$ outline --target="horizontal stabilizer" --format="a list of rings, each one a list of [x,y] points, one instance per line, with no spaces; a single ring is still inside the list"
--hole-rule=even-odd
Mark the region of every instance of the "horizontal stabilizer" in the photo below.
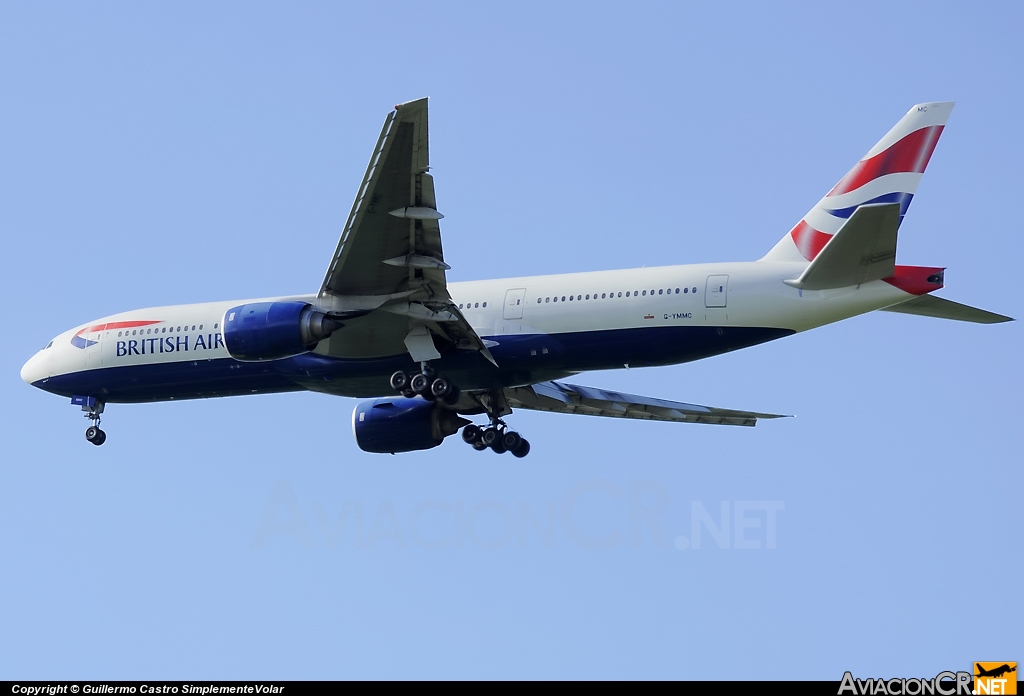
[[[523,387],[504,389],[505,395],[511,407],[552,412],[662,421],[748,426],[755,426],[758,419],[769,419],[786,417],[781,415],[716,408],[615,392],[593,388],[550,381]]]
[[[885,308],[881,311],[894,312],[976,323],[991,324],[1013,321],[1013,318],[969,306],[931,295],[922,295],[899,304]]]
[[[900,210],[899,203],[861,205],[841,229],[829,241],[796,281],[785,281],[796,288],[811,290],[821,290],[853,286],[890,277],[895,273],[895,262]]]

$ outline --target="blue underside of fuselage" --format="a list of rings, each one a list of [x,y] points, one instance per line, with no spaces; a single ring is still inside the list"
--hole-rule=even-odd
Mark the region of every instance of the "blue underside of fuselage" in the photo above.
[[[437,372],[443,373],[463,390],[496,388],[528,384],[592,370],[665,365],[688,362],[755,345],[793,334],[793,330],[761,327],[654,327],[646,328],[567,333],[554,335],[518,334],[487,337],[498,344],[490,349],[499,367],[492,365],[477,351],[450,350],[431,365]],[[64,396],[81,395],[95,396],[108,403],[133,403],[307,390],[357,397],[389,396],[389,377],[397,370],[413,371],[418,367],[407,354],[374,359],[341,359],[310,353],[290,358],[263,362],[240,362],[230,358],[125,366],[110,366],[51,377],[33,384],[41,389]]]

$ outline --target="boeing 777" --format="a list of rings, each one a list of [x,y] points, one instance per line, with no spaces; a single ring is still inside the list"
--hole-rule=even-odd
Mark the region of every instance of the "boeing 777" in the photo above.
[[[780,415],[705,406],[607,391],[558,381],[585,371],[680,364],[745,348],[878,309],[985,324],[1011,319],[931,295],[943,286],[944,268],[896,265],[897,233],[954,104],[916,104],[764,257],[756,261],[675,266],[449,283],[441,242],[440,219],[429,162],[427,99],[397,105],[387,116],[326,275],[315,294],[140,309],[98,319],[60,334],[23,366],[21,377],[32,386],[72,399],[92,422],[85,439],[98,446],[107,439],[99,421],[106,405],[308,390],[348,397],[370,398],[353,409],[353,430],[358,447],[368,452],[393,453],[433,448],[458,431],[472,448],[525,457],[531,445],[503,420],[517,408],[660,421],[749,426]],[[471,416],[486,416],[484,427],[471,423]]]

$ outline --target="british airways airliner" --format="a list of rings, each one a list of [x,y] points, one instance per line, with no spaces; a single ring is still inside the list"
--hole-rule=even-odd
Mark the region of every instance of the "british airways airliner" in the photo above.
[[[458,431],[472,448],[526,457],[531,444],[503,420],[517,408],[648,420],[749,426],[780,415],[719,408],[618,393],[558,381],[584,371],[684,363],[759,344],[875,310],[881,310],[981,323],[999,323],[1011,319],[931,295],[943,286],[943,268],[895,265],[898,230],[954,104],[916,104],[765,256],[757,261],[676,266],[448,283],[441,242],[438,208],[429,164],[427,99],[397,105],[387,116],[325,278],[316,294],[140,309],[98,319],[60,334],[25,364],[20,374],[28,384],[71,399],[92,422],[85,439],[98,446],[107,439],[99,423],[106,404],[152,402],[304,390],[371,399],[356,405],[352,416],[355,441],[364,452],[393,453],[433,448]],[[483,428],[463,416],[485,416]]]

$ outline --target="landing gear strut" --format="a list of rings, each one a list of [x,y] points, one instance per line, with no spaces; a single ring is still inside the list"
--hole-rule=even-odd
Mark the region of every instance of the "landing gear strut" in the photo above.
[[[88,397],[81,400],[82,409],[85,413],[84,416],[94,423],[85,430],[85,438],[91,443],[97,446],[102,445],[106,439],[106,433],[99,427],[100,423],[100,417],[104,409],[104,402],[93,397]]]

